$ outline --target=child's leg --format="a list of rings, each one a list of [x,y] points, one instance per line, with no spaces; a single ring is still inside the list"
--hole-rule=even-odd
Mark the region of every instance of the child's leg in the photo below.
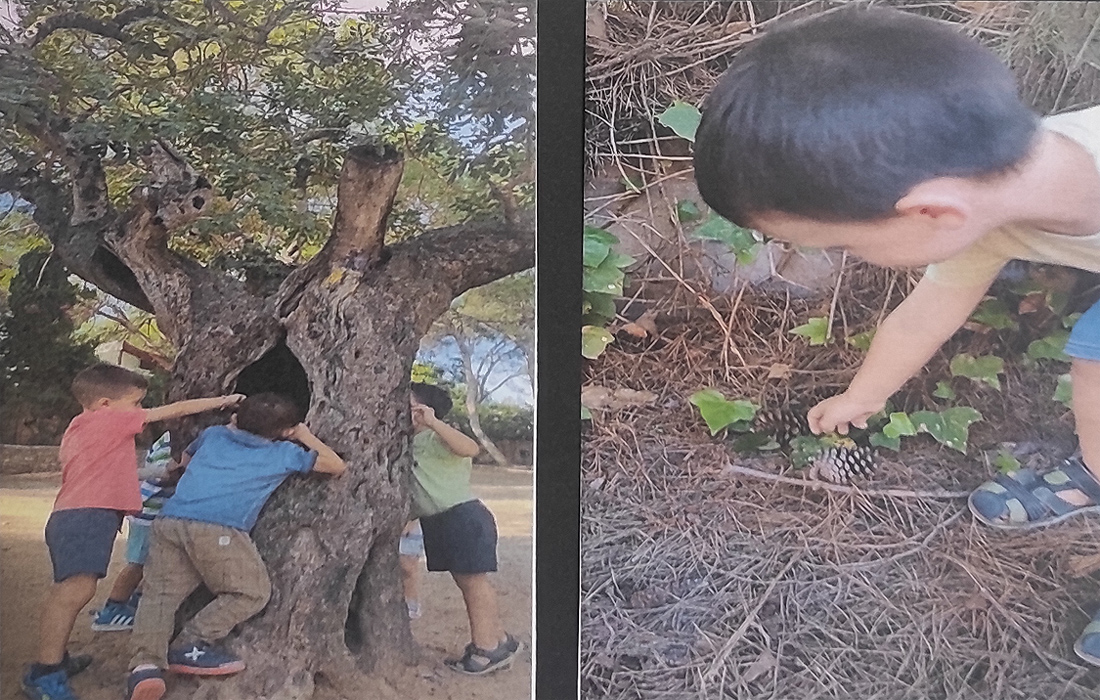
[[[494,649],[507,638],[500,620],[495,590],[490,583],[488,574],[467,574],[451,573],[462,593],[466,606],[471,632],[471,639],[476,646],[486,650]]]
[[[235,626],[261,611],[270,597],[270,582],[265,565],[254,544],[246,533],[223,526],[197,522],[181,521],[185,523],[189,537],[189,555],[203,581],[216,598],[193,617],[180,633],[179,640],[187,642],[202,641],[213,643],[227,636]]]
[[[1100,361],[1074,358],[1071,367],[1071,375],[1073,391],[1073,410],[1083,461],[1090,472],[1100,480]],[[1081,505],[1089,502],[1088,496],[1076,491],[1074,504]],[[1069,501],[1071,497],[1059,495]]]
[[[43,605],[40,627],[40,637],[37,663],[44,665],[57,665],[62,663],[73,626],[81,610],[95,595],[98,578],[96,574],[76,574],[50,587]]]
[[[130,668],[151,664],[161,668],[167,668],[167,649],[174,630],[175,614],[180,604],[202,581],[188,556],[183,543],[183,521],[166,519],[155,523],[150,534],[152,552],[144,571],[144,592],[138,610],[131,638],[132,656]]]
[[[125,604],[130,598],[142,580],[144,567],[140,564],[128,563],[116,578],[109,595],[109,600]]]
[[[421,572],[420,560],[418,556],[401,554],[399,559],[403,577],[402,579],[404,594],[405,601],[419,601],[420,594]]]

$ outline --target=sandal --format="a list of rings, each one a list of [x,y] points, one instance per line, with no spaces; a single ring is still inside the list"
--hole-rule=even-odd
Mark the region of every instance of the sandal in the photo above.
[[[484,650],[471,643],[465,647],[463,656],[458,659],[449,659],[445,661],[446,665],[454,671],[468,675],[483,675],[510,667],[519,652],[523,647],[523,643],[508,633],[506,640],[502,642],[493,650]]]
[[[982,484],[969,496],[968,505],[975,518],[988,526],[1000,529],[1024,530],[1054,524],[1081,513],[1100,510],[1100,484],[1079,459],[1070,459],[1058,468],[1041,475],[1029,469],[996,476],[993,480]],[[1086,505],[1075,505],[1058,496],[1069,491],[1080,491],[1092,501]]]
[[[1073,647],[1074,651],[1079,657],[1092,664],[1100,666],[1100,613],[1097,613],[1085,628]]]

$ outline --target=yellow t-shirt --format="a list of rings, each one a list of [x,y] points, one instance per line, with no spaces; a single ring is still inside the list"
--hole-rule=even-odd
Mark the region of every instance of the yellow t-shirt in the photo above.
[[[414,460],[412,491],[413,505],[413,517],[433,515],[447,510],[456,505],[476,499],[470,488],[472,459],[454,454],[434,431],[426,429],[414,434],[412,441],[412,452]]]
[[[969,247],[948,260],[928,266],[924,274],[937,282],[951,286],[976,286],[983,283],[991,283],[1005,264],[1014,259],[1067,266],[1100,273],[1100,233],[1084,236],[1074,236],[1052,233],[1029,227],[1011,225],[992,230]],[[1100,169],[1100,106],[1048,117],[1042,120],[1043,128],[1062,134],[1084,147],[1094,157]]]

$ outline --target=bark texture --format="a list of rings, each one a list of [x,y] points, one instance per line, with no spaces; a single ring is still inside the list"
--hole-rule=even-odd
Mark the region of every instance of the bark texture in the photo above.
[[[529,213],[507,221],[470,224],[433,231],[385,250],[382,237],[403,166],[396,152],[367,148],[349,152],[339,187],[339,203],[330,240],[316,258],[290,274],[275,295],[260,297],[240,282],[172,252],[167,245],[169,231],[199,217],[210,199],[210,185],[164,143],[153,143],[146,154],[150,181],[134,192],[131,210],[119,213],[108,204],[101,169],[87,153],[70,156],[74,195],[68,201],[60,187],[29,175],[22,180],[21,192],[38,206],[36,217],[71,271],[106,290],[156,314],[161,329],[178,347],[169,400],[225,393],[234,389],[282,391],[296,396],[312,430],[346,459],[349,471],[337,479],[314,475],[289,478],[267,504],[252,535],[272,575],[273,595],[263,614],[240,626],[232,644],[249,666],[243,674],[215,683],[199,683],[195,698],[309,699],[320,676],[348,697],[386,697],[386,679],[415,658],[401,587],[396,547],[408,510],[407,482],[412,464],[409,449],[408,382],[419,340],[458,293],[533,265],[534,227]],[[179,448],[214,417],[205,416],[173,426]]]

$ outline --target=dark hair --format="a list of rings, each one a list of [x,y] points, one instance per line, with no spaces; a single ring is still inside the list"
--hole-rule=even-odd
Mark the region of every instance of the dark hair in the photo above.
[[[279,439],[288,428],[292,428],[300,422],[298,409],[290,399],[278,394],[268,392],[249,396],[240,403],[236,413],[236,426],[240,429],[270,439]]]
[[[434,411],[437,418],[442,418],[450,412],[453,406],[453,402],[448,392],[444,389],[434,385],[424,383],[414,382],[411,385],[411,392],[418,402],[431,407]]]
[[[919,182],[942,176],[977,177],[1003,174],[1027,156],[1038,129],[1038,117],[1019,100],[1012,72],[988,48],[934,20],[895,10],[847,6],[770,30],[740,52],[706,101],[694,148],[695,177],[704,201],[719,214],[737,224],[750,227],[753,215],[772,211],[824,221],[872,220],[892,215],[895,203]]]
[[[101,398],[120,399],[128,393],[137,389],[144,391],[148,389],[148,381],[144,376],[117,365],[101,363],[89,367],[79,372],[74,378],[71,385],[71,392],[80,404],[85,407],[91,405]]]

